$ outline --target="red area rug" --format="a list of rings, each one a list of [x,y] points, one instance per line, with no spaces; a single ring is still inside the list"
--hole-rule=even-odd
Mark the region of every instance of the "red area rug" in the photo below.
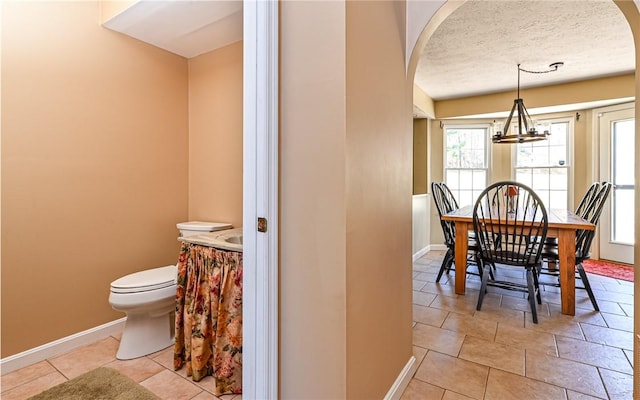
[[[585,260],[582,265],[586,271],[593,274],[600,275],[622,280],[633,282],[634,280],[634,267],[631,265],[614,263],[614,262],[603,260]]]

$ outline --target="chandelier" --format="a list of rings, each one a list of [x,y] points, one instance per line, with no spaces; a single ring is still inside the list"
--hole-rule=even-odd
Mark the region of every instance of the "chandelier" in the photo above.
[[[520,64],[517,65],[518,70],[517,95],[509,115],[504,124],[504,132],[502,129],[502,123],[494,121],[494,129],[495,133],[492,137],[492,143],[522,143],[542,140],[546,140],[550,133],[548,129],[541,131],[537,131],[535,123],[529,114],[520,95],[520,72],[535,73],[546,73],[555,71],[565,63],[561,62],[556,62],[549,65],[550,70],[540,71],[531,71],[520,68]],[[514,115],[517,119],[517,133],[509,133],[512,119]]]

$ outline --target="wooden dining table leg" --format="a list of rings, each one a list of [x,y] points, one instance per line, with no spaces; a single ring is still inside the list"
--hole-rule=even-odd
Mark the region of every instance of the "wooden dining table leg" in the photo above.
[[[561,298],[562,304],[562,313],[571,316],[575,315],[575,246],[576,230],[562,229],[558,233],[558,248]]]
[[[469,227],[467,222],[457,221],[455,223],[456,232],[455,247],[455,294],[465,295],[466,277],[467,254],[468,248],[468,231]]]

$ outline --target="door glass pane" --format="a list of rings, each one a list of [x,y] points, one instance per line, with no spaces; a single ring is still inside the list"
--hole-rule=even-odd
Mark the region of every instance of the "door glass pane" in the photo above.
[[[614,189],[613,190],[612,235],[612,241],[619,243],[634,244],[634,160],[635,154],[634,135],[634,120],[621,120],[612,122],[611,132],[612,136],[612,164]]]
[[[614,204],[612,238],[614,242],[632,244],[634,243],[634,190],[630,189],[629,190],[615,189],[613,198]]]
[[[634,185],[634,155],[635,151],[634,138],[634,120],[629,120],[625,121],[617,121],[613,123],[612,132],[613,160],[614,184],[619,185]]]

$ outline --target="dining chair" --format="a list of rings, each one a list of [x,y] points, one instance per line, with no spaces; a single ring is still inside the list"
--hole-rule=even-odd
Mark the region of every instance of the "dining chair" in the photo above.
[[[600,186],[602,185],[598,181],[592,183],[592,184],[589,188],[585,193],[575,211],[575,214],[582,216],[587,210],[590,205],[599,192]]]
[[[538,195],[530,187],[517,182],[503,181],[492,184],[481,193],[474,206],[473,213],[473,224],[482,272],[482,281],[476,309],[480,311],[488,286],[511,290],[515,290],[527,293],[534,324],[538,323],[536,301],[541,304],[537,270],[541,262],[542,248],[547,235],[548,225],[547,211]],[[490,278],[491,264],[522,269],[526,278],[526,285],[515,280]]]
[[[455,241],[456,237],[455,222],[451,221],[443,221],[442,216],[459,208],[457,201],[449,188],[444,182],[432,182],[431,186],[432,194],[440,219],[441,226],[443,231],[447,251],[444,257],[436,279],[436,283],[440,282],[442,275],[446,272],[448,275],[451,270],[456,270],[452,267],[455,260]],[[469,255],[467,258],[468,262],[466,267],[470,265],[475,265],[479,268],[479,266],[475,259],[477,248],[473,235],[470,235],[468,243],[468,251]],[[467,271],[469,274],[481,276],[480,268],[478,273]]]
[[[588,208],[598,193],[600,188],[600,182],[595,181],[588,189],[583,196],[579,204],[575,210],[575,214],[583,217]],[[557,238],[553,237],[548,237],[545,242],[545,245],[550,246],[557,245]],[[552,271],[556,269],[555,263],[548,263],[548,268],[542,267],[543,270],[548,269]]]
[[[591,257],[590,247],[595,236],[595,229],[593,230],[576,230],[576,254],[575,258],[576,262],[576,281],[581,281],[582,285],[576,284],[576,288],[585,289],[596,312],[600,310],[589,281],[588,276],[583,266],[583,262]],[[597,227],[602,211],[607,200],[613,185],[609,182],[601,182],[597,190],[590,200],[588,205],[583,208],[580,216]],[[549,264],[557,264],[559,258],[557,245],[544,244],[542,259]],[[555,268],[544,268],[539,271],[539,274],[550,275],[555,277],[559,277],[559,271]],[[560,287],[559,279],[551,282],[544,281],[542,285]]]

